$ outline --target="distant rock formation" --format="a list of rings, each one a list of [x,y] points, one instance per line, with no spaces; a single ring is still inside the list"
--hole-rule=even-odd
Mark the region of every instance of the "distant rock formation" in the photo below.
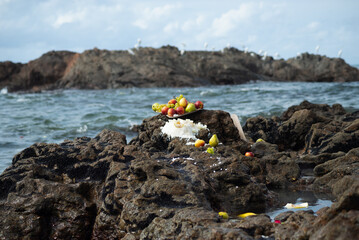
[[[10,62],[0,62],[0,89],[7,86],[9,92],[20,91],[35,91],[61,89],[101,89],[135,87],[173,87],[240,84],[253,80],[326,82],[342,82],[359,81],[359,70],[349,65],[342,59],[304,53],[297,57],[286,60],[275,60],[271,57],[263,57],[254,53],[247,53],[234,48],[228,48],[223,51],[186,51],[183,55],[176,47],[166,46],[156,49],[150,47],[134,49],[130,51],[113,51],[94,49],[85,51],[81,54],[67,51],[55,51],[49,52],[37,59],[25,64],[17,64]]]

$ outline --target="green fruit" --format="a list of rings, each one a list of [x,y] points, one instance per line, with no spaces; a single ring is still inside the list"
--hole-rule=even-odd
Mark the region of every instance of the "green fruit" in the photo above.
[[[214,149],[212,148],[207,148],[207,153],[214,154]]]
[[[160,104],[158,103],[154,103],[152,106],[152,110],[155,111],[157,111],[158,107],[159,109]]]
[[[210,138],[209,143],[212,147],[216,147],[218,145],[219,141],[216,134],[215,134]]]
[[[176,97],[176,101],[179,102],[183,97],[182,93],[179,97]]]
[[[185,109],[185,112],[191,112],[196,111],[196,108],[194,104],[192,103],[188,103]]]

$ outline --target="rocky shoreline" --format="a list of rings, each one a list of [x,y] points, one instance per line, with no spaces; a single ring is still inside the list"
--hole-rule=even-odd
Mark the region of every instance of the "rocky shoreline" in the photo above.
[[[165,46],[157,49],[148,47],[135,49],[127,51],[113,51],[94,49],[78,53],[66,51],[51,51],[34,60],[24,64],[9,62],[0,62],[0,89],[6,88],[10,92],[24,91],[29,92],[36,92],[44,90],[67,89],[105,89],[139,87],[176,87],[216,85],[241,84],[253,80],[320,82],[344,82],[359,81],[359,69],[350,66],[342,59],[304,53],[299,56],[287,60],[264,57],[254,53],[244,52],[234,48],[225,49],[221,51],[186,51],[183,55],[176,47]]]
[[[207,124],[208,130],[199,132],[198,137],[208,141],[209,134],[217,134],[220,142],[213,155],[206,152],[204,148],[196,148],[182,139],[176,138],[170,139],[161,133],[161,127],[169,120],[162,114],[145,119],[138,128],[138,136],[127,143],[126,137],[119,132],[104,130],[94,138],[83,137],[57,144],[36,143],[14,156],[11,166],[0,175],[0,239],[355,239],[359,233],[359,111],[348,114],[341,105],[314,104],[304,101],[299,105],[291,107],[281,115],[270,118],[256,117],[248,119],[243,128],[249,142],[241,139],[228,112],[213,110],[203,110],[188,116],[192,121]],[[282,223],[276,223],[263,213],[267,208],[280,205],[274,189],[309,189],[333,194],[336,200],[331,207],[322,208],[316,213],[310,210],[288,211],[274,218]],[[315,176],[303,179],[303,169],[311,168]],[[239,219],[237,214],[254,211],[257,215]],[[229,214],[229,220],[218,217],[221,210]],[[246,151],[253,151],[254,157],[243,156]],[[265,141],[256,142],[259,137]]]

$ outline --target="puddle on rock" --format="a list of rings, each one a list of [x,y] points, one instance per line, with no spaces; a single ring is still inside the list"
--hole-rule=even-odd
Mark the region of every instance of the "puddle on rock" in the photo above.
[[[274,190],[278,195],[279,200],[282,204],[281,203],[281,207],[273,208],[268,209],[265,214],[269,216],[273,219],[281,213],[288,211],[313,210],[315,212],[324,207],[329,207],[332,205],[334,198],[332,195],[325,193],[316,193],[312,191],[301,191],[279,190]],[[309,206],[307,208],[289,209],[283,207],[288,203],[297,204],[304,203],[307,202]]]

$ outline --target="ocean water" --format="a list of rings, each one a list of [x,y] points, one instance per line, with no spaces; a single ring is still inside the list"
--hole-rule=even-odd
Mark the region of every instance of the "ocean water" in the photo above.
[[[174,96],[182,94],[190,101],[200,100],[204,102],[204,109],[220,109],[238,115],[243,126],[247,118],[260,115],[267,117],[280,114],[290,106],[300,104],[304,99],[314,103],[323,103],[331,105],[335,103],[340,103],[349,111],[359,110],[359,82],[347,83],[301,83],[263,82],[252,82],[247,84],[232,86],[211,86],[192,88],[142,88],[99,90],[61,90],[49,92],[21,94],[7,92],[5,88],[0,91],[0,173],[11,164],[13,156],[17,153],[36,142],[59,143],[65,140],[83,136],[94,137],[105,128],[119,131],[127,136],[128,143],[137,134],[131,130],[131,126],[142,123],[142,119],[155,115],[151,108],[153,102],[166,103]]]

